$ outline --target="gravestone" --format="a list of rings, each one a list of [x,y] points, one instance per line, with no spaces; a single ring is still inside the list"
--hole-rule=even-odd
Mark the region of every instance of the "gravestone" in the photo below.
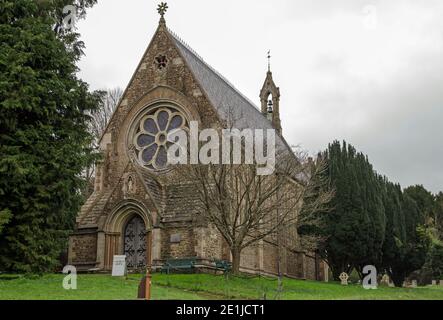
[[[390,279],[388,275],[386,273],[382,278],[380,284],[384,286],[389,286],[390,282]]]
[[[437,285],[437,281],[436,280],[432,280],[432,285],[435,286]]]
[[[440,286],[443,286],[443,280],[440,280],[439,282]]]
[[[124,255],[114,255],[113,261],[112,276],[125,276],[126,274],[126,256]]]
[[[341,285],[348,285],[348,281],[349,277],[347,273],[343,272],[344,273],[341,273],[339,277],[341,281]]]
[[[417,288],[417,280],[412,280],[411,285],[412,288]]]

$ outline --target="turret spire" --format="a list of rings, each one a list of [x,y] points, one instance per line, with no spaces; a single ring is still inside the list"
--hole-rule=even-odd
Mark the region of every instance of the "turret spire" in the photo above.
[[[272,123],[274,127],[280,135],[282,130],[281,125],[279,105],[280,99],[280,90],[275,84],[273,80],[270,63],[271,55],[270,49],[267,54],[268,62],[268,70],[265,81],[262,88],[260,93],[261,107],[262,114]]]

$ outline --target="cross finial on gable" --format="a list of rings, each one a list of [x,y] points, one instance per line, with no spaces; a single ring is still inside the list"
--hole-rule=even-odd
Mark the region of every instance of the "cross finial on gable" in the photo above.
[[[161,17],[162,20],[164,18],[164,14],[165,14],[168,8],[168,6],[166,2],[162,2],[158,5],[158,9],[157,10]]]
[[[270,71],[270,66],[271,54],[271,50],[269,50],[268,53],[267,57],[268,59],[268,71]]]

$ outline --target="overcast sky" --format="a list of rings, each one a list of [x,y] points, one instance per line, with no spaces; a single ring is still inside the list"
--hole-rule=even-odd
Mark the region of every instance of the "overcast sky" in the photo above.
[[[414,184],[422,184],[433,192],[443,190],[443,0],[394,0],[374,1],[346,0],[185,0],[168,1],[169,9],[165,17],[167,25],[258,106],[258,95],[264,80],[267,67],[266,52],[271,49],[274,80],[281,91],[281,115],[284,136],[290,144],[299,145],[313,154],[326,148],[328,143],[335,139],[344,139],[368,155],[376,170],[404,187]],[[139,0],[98,0],[99,4],[89,11],[88,17],[77,24],[86,46],[86,56],[82,59],[80,76],[95,89],[126,87],[158,24],[157,1]]]

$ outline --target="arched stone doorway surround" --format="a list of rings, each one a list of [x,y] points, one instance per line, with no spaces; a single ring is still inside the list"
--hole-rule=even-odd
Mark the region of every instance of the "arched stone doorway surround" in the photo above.
[[[105,270],[112,270],[113,256],[116,255],[121,255],[125,254],[125,231],[128,225],[128,223],[133,222],[135,217],[141,218],[144,224],[146,235],[145,239],[146,243],[146,265],[152,265],[152,234],[153,224],[151,215],[145,206],[138,201],[130,199],[126,199],[116,206],[106,220],[104,231],[105,231],[105,243],[104,266]]]

